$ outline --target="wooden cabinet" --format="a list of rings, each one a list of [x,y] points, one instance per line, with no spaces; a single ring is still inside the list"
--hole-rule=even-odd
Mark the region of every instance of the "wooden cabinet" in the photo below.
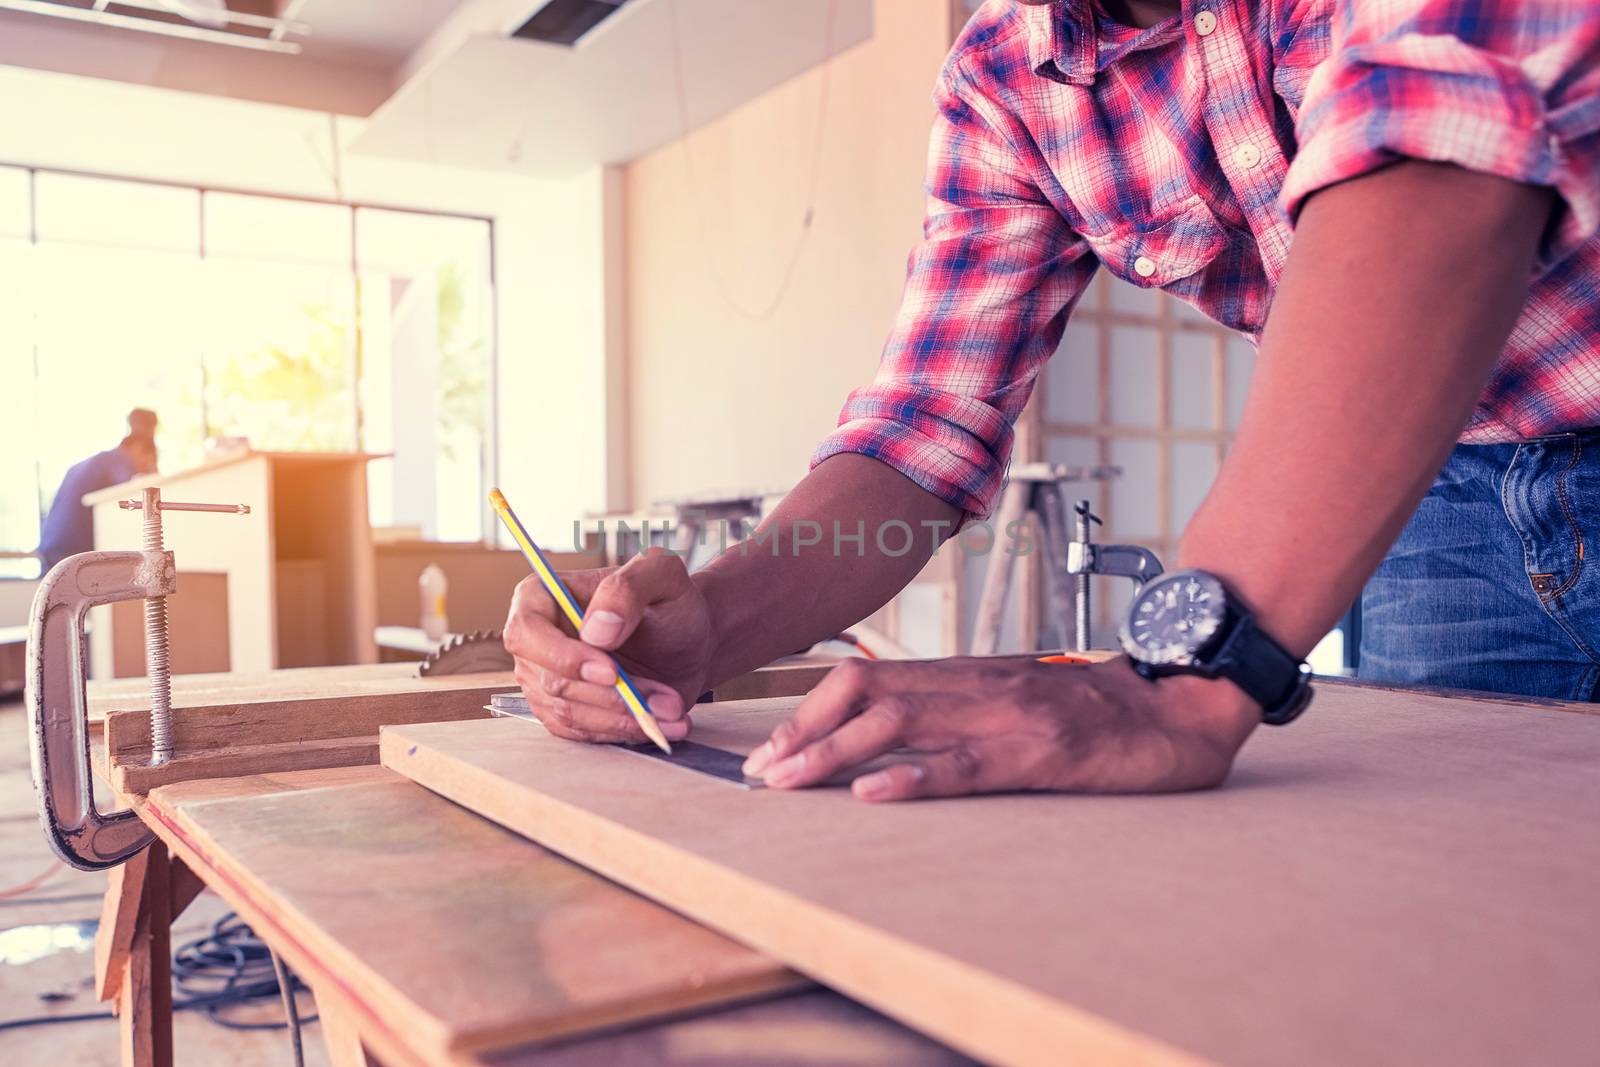
[[[240,671],[375,662],[376,592],[367,495],[366,454],[244,452],[186,472],[148,476],[84,497],[93,510],[96,549],[137,549],[141,541],[141,512],[119,509],[118,500],[137,498],[143,486],[160,486],[164,500],[248,504],[249,516],[164,512],[164,541],[178,561],[178,593],[168,601],[174,666],[181,671]],[[135,603],[94,609],[91,663],[94,678],[124,677],[143,673],[142,616]]]

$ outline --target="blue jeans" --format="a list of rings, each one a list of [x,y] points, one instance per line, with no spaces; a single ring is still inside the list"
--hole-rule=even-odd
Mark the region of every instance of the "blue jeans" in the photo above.
[[[1583,701],[1600,699],[1600,434],[1599,430],[1548,437],[1520,444],[1458,446],[1362,594],[1359,675],[1367,680],[1469,689]]]

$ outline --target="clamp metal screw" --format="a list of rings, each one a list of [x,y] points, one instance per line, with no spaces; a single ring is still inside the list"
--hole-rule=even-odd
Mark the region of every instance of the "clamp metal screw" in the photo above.
[[[1076,647],[1080,652],[1089,650],[1090,614],[1090,576],[1095,574],[1125,577],[1132,581],[1136,589],[1163,572],[1161,561],[1145,547],[1129,544],[1097,544],[1092,541],[1091,526],[1102,521],[1091,512],[1088,500],[1080,500],[1074,505],[1077,518],[1075,540],[1068,545],[1067,573],[1076,576],[1076,620],[1077,624]]]
[[[162,764],[172,758],[170,641],[166,600],[164,596],[144,598],[144,625],[146,672],[151,686],[151,766]],[[161,500],[159,488],[149,487],[142,490],[141,499],[118,501],[119,507],[125,510],[143,510],[143,534],[142,547],[145,553],[164,553],[164,540],[161,511],[182,511],[247,515],[251,509],[246,505],[234,505],[168,502]]]
[[[1091,646],[1091,574],[1086,570],[1076,575],[1075,616],[1075,647],[1077,651],[1088,651]],[[1101,519],[1092,513],[1090,500],[1082,499],[1075,502],[1075,540],[1086,547],[1092,543],[1092,533],[1091,524],[1103,524]]]

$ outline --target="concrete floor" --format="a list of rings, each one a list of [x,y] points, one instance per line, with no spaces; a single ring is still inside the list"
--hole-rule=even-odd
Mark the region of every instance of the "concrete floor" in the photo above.
[[[0,702],[0,892],[30,879],[50,865],[52,858],[38,827],[31,784],[25,712],[19,700]],[[28,963],[0,963],[0,1020],[105,1010],[93,995],[93,953],[66,949]],[[0,1064],[15,1067],[70,1065],[74,1067],[113,1067],[119,1062],[117,1021],[105,1019],[0,1031]],[[180,1067],[287,1065],[293,1060],[285,1030],[236,1032],[211,1023],[201,1012],[178,1013],[174,1022],[175,1063]],[[0,900],[0,945],[7,931],[36,924],[61,924],[98,920],[106,876],[63,868],[44,884],[24,897]],[[208,891],[186,910],[172,929],[174,946],[201,935],[229,908]],[[325,1067],[328,1061],[316,1023],[305,1027],[305,1059],[308,1067]],[[273,1002],[261,1006],[261,1019],[281,1018],[281,1009]],[[302,999],[302,1012],[309,1015],[315,1009],[308,997]]]

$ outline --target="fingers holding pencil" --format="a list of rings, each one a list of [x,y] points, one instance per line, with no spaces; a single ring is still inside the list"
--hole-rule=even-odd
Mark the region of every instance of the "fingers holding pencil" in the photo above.
[[[505,644],[515,660],[518,679],[533,711],[558,734],[582,741],[649,740],[670,753],[670,742],[688,734],[687,711],[706,687],[715,640],[708,607],[680,557],[656,549],[620,567],[557,575],[497,490],[490,499],[535,572],[515,590],[505,632]]]
[[[643,742],[648,740],[616,689],[617,669],[609,653],[577,637],[537,576],[531,576],[517,585],[504,633],[505,645],[513,657],[516,676],[532,710],[552,732],[567,739],[595,742]],[[634,675],[635,684],[649,702],[663,732],[672,741],[688,734],[681,699],[672,689],[647,678]],[[563,576],[574,596],[582,603],[608,572],[595,570]]]

